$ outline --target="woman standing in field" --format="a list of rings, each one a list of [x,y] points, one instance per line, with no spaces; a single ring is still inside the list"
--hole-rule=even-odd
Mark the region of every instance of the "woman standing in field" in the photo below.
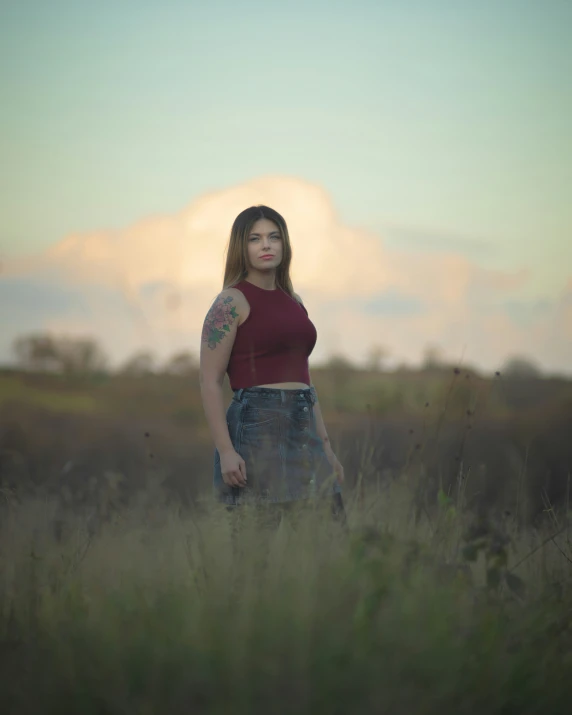
[[[275,210],[261,205],[248,208],[236,217],[231,230],[222,289],[207,313],[203,326],[200,354],[200,386],[205,413],[214,442],[214,487],[217,500],[230,507],[249,503],[286,505],[305,503],[312,498],[331,500],[333,515],[345,518],[340,486],[344,478],[343,468],[333,452],[325,428],[316,392],[309,375],[308,360],[317,340],[317,333],[299,296],[294,293],[289,273],[292,253],[286,221]],[[223,400],[223,381],[227,372],[234,395],[225,415]]]

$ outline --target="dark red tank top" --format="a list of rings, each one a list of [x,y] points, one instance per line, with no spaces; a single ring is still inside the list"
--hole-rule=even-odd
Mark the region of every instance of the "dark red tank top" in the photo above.
[[[317,332],[305,308],[280,288],[273,290],[262,289],[244,280],[232,286],[244,294],[250,306],[250,312],[247,318],[238,328],[228,365],[227,372],[232,390],[266,384],[284,382],[300,382],[310,385],[308,358],[317,342]]]

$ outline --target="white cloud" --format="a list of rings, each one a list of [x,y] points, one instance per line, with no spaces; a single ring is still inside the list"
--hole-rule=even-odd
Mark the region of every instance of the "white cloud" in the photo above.
[[[59,276],[58,280],[90,295],[89,285],[123,295],[124,310],[109,310],[109,303],[90,297],[90,318],[85,321],[56,313],[43,323],[48,327],[72,333],[95,332],[115,359],[123,359],[129,352],[146,345],[162,356],[183,347],[198,351],[202,322],[210,304],[222,286],[224,251],[235,216],[248,206],[261,203],[274,207],[287,220],[293,248],[292,278],[296,291],[302,295],[318,331],[318,343],[311,359],[317,362],[337,350],[361,362],[372,343],[384,343],[400,359],[416,362],[427,343],[439,344],[450,359],[458,358],[464,350],[465,360],[493,370],[511,353],[526,353],[552,370],[569,370],[572,363],[570,349],[572,334],[572,282],[562,290],[562,300],[524,326],[518,324],[503,307],[507,298],[517,300],[531,273],[522,269],[507,273],[485,270],[453,251],[400,251],[384,247],[383,237],[362,228],[344,225],[323,188],[298,178],[268,176],[198,197],[178,215],[148,218],[122,230],[71,235],[62,239],[41,255],[12,263],[7,270],[14,276]],[[363,307],[384,294],[401,296],[419,309],[388,311],[376,315]]]

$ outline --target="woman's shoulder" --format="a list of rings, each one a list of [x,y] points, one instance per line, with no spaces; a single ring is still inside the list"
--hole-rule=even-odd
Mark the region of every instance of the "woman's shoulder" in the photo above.
[[[232,286],[223,289],[219,294],[219,298],[230,304],[230,307],[234,307],[238,315],[238,325],[240,326],[247,318],[250,312],[250,305],[244,293],[237,286]]]
[[[243,303],[247,302],[246,297],[244,293],[241,289],[241,285],[235,284],[237,285],[231,286],[226,288],[221,291],[221,295],[228,296],[232,297],[237,302]]]
[[[239,311],[242,309],[248,309],[249,304],[243,292],[237,286],[230,286],[232,287],[223,288],[218,295],[218,300],[222,300],[226,303],[233,303]]]
[[[249,285],[247,281],[242,280],[224,289],[226,291],[234,295],[239,296],[245,296],[245,294],[250,293],[249,289]]]

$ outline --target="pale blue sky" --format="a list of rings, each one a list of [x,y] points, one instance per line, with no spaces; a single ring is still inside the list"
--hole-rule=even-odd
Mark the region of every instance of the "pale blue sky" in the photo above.
[[[72,0],[14,0],[2,3],[0,17],[0,249],[7,256],[38,250],[72,232],[121,227],[153,214],[178,211],[203,192],[226,187],[264,174],[287,174],[318,182],[330,193],[344,221],[379,229],[393,248],[460,250],[480,265],[510,270],[528,266],[533,270],[528,296],[554,297],[572,271],[572,139],[569,119],[572,115],[572,3],[568,0],[393,0],[255,2],[167,0]]]

